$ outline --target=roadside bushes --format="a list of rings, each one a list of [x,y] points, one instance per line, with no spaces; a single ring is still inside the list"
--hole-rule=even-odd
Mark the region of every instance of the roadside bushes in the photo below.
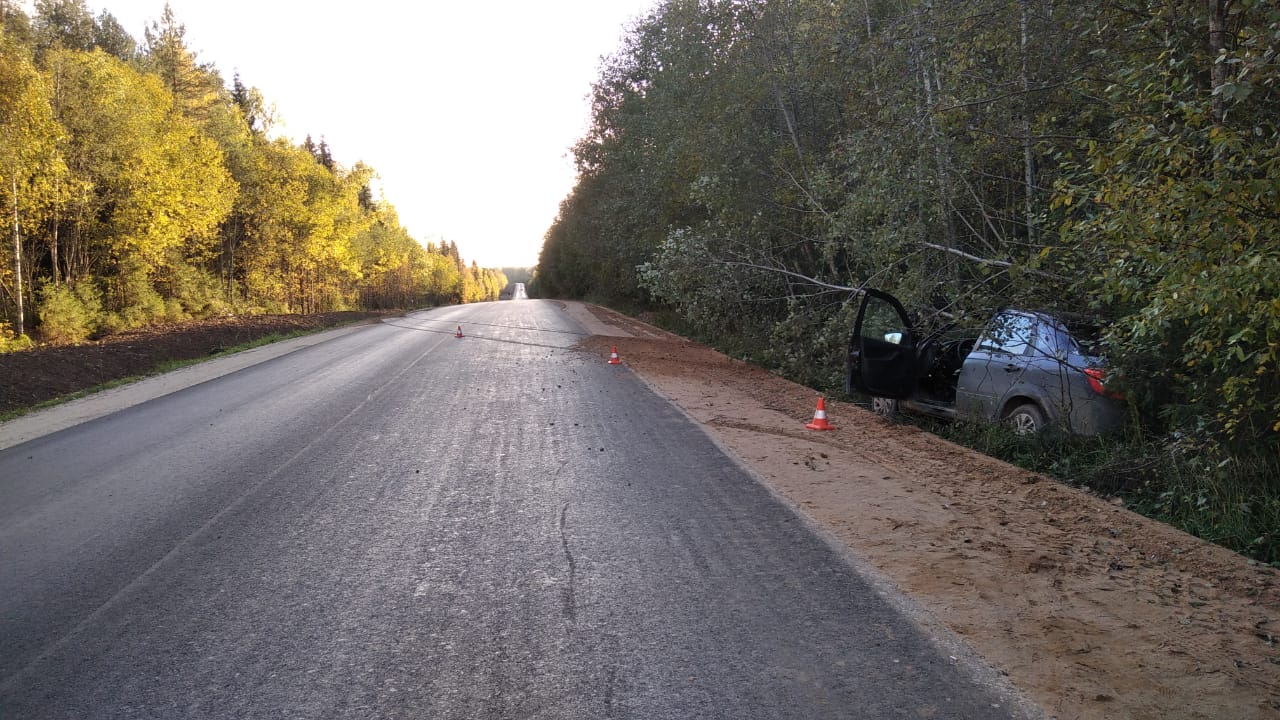
[[[1224,460],[1204,453],[1194,443],[1110,442],[1096,456],[1094,462],[1063,478],[1104,494],[1122,497],[1131,509],[1262,562],[1280,567],[1280,460],[1260,453],[1237,453]]]
[[[773,323],[761,356],[766,366],[775,369],[785,376],[807,386],[824,390],[834,390],[843,387],[843,369],[848,346],[849,330],[855,319],[857,307],[847,302],[835,313],[826,308],[801,308],[798,303],[793,303],[793,312],[784,320]]]
[[[40,330],[42,338],[45,342],[60,344],[78,343],[87,340],[99,330],[103,318],[100,293],[90,280],[73,284],[46,285],[41,290],[37,310],[40,320]]]
[[[60,284],[47,283],[40,288],[37,310],[41,340],[55,344],[78,343],[103,335],[158,323],[171,323],[228,312],[232,310],[222,298],[218,279],[186,264],[173,264],[153,278],[142,265],[125,262],[118,275],[100,280],[85,278]],[[23,349],[17,341],[0,337],[0,351]]]
[[[142,327],[155,321],[166,321],[168,310],[165,300],[153,286],[144,267],[140,263],[127,261],[122,264],[119,274],[106,280],[109,301],[116,311],[104,318],[103,329],[109,332],[116,332],[121,330]]]
[[[34,343],[28,335],[16,335],[8,325],[0,325],[0,353],[13,352],[29,349],[34,346]]]
[[[1280,567],[1280,459],[1268,455],[1263,448],[1253,453],[1237,453],[1225,459],[1202,452],[1196,440],[1186,437],[1182,443],[1132,431],[1128,434],[1088,438],[1056,433],[1020,436],[1004,426],[961,422],[947,422],[925,418],[920,422],[941,437],[1100,495],[1121,498],[1131,510],[1275,567]]]
[[[194,317],[205,317],[228,312],[231,308],[226,301],[222,287],[218,278],[186,263],[172,263],[156,274],[155,285],[165,291],[166,301],[166,320],[177,321]]]

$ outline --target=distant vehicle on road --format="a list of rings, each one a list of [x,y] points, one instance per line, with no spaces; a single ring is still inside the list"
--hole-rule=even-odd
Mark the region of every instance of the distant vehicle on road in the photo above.
[[[1008,423],[1018,433],[1035,433],[1056,425],[1074,434],[1092,435],[1115,429],[1123,423],[1124,411],[1115,394],[1104,389],[1105,361],[1090,353],[1059,316],[1008,308],[995,314],[980,333],[957,333],[953,325],[925,335],[914,326],[897,298],[877,290],[866,290],[849,343],[846,367],[846,389],[871,395],[875,412],[888,416],[905,409],[933,416]]]

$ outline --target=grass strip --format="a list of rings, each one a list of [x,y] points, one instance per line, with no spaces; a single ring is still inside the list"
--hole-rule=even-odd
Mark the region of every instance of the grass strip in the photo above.
[[[0,413],[0,423],[15,419],[37,411],[53,407],[101,392],[130,384],[219,358],[267,345],[334,329],[343,326],[339,325],[322,328],[300,329],[289,332],[276,332],[223,349],[211,355],[181,360],[166,360],[143,373],[115,379],[84,389],[49,399],[28,407],[15,409]]]

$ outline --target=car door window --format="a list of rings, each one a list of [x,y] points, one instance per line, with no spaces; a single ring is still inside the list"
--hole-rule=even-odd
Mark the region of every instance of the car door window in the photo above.
[[[1041,324],[1037,340],[1037,346],[1044,355],[1060,359],[1067,357],[1070,353],[1072,347],[1069,335],[1060,327],[1055,324],[1046,322]]]
[[[861,329],[862,337],[870,339],[877,343],[882,342],[900,346],[907,332],[904,322],[894,306],[887,301],[873,297],[866,302]]]
[[[980,349],[1015,356],[1021,356],[1027,353],[1031,345],[1034,327],[1034,318],[1019,314],[1003,313],[994,318],[980,342]]]

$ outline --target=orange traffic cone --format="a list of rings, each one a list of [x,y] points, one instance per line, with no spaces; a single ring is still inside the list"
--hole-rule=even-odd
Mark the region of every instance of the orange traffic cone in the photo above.
[[[814,416],[813,421],[805,425],[807,429],[824,431],[829,430],[834,430],[836,427],[828,422],[826,412],[824,398],[819,397]]]
[[[610,358],[607,363],[613,365],[621,364],[621,361],[617,352],[616,346],[613,346],[611,352]]]
[[[460,325],[458,325],[457,328],[455,335],[456,338],[463,338],[464,336]]]

